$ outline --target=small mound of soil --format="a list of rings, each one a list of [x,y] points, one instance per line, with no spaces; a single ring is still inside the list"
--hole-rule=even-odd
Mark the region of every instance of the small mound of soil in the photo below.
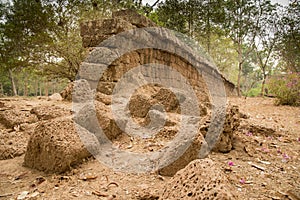
[[[0,160],[10,159],[15,157],[23,155],[25,153],[26,149],[27,142],[29,138],[29,136],[28,132],[17,132],[19,131],[13,132],[7,132],[6,130],[4,131],[0,131]]]
[[[37,106],[39,107],[34,107],[30,112],[31,114],[35,114],[39,120],[47,120],[59,117],[71,115],[71,110],[66,110],[68,109],[61,108],[57,106]]]
[[[24,164],[25,166],[47,172],[56,172],[60,173],[65,171],[69,169],[74,164],[80,163],[86,157],[90,156],[90,154],[82,143],[78,134],[74,123],[71,119],[67,118],[61,119],[60,118],[55,120],[43,121],[37,126],[28,143],[27,149],[24,160]]]

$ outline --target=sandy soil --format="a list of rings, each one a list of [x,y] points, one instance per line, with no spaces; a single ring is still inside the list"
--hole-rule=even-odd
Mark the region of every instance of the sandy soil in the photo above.
[[[228,154],[212,153],[208,156],[222,169],[242,199],[285,199],[296,200],[300,199],[300,108],[285,106],[273,106],[273,99],[265,98],[230,98],[231,103],[239,106],[242,113],[246,119],[242,119],[240,129],[235,138],[234,149]],[[26,168],[22,166],[24,154],[10,159],[0,160],[0,199],[158,199],[163,187],[170,178],[161,176],[157,173],[145,174],[126,174],[112,171],[109,167],[104,166],[92,158],[84,160],[83,164],[76,166],[70,171],[63,174],[49,174]],[[54,102],[43,99],[9,99],[4,101],[6,105],[26,108],[26,110],[38,105],[59,106],[70,109],[71,104],[60,102]],[[15,133],[19,130],[8,130],[1,127],[1,134]],[[13,141],[20,144],[26,146],[26,140],[22,139]],[[4,139],[0,142],[9,142]]]

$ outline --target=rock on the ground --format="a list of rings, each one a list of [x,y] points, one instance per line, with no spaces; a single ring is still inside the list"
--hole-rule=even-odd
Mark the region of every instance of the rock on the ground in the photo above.
[[[36,169],[50,173],[55,172],[60,173],[65,171],[69,169],[73,165],[81,162],[85,158],[90,156],[90,154],[85,147],[81,141],[74,123],[72,119],[68,118],[59,118],[53,120],[43,121],[39,123],[34,132],[30,137],[27,147],[27,149],[24,160],[24,166]]]
[[[166,184],[163,190],[163,194],[161,195],[161,199],[168,200],[182,199],[189,200],[187,199],[195,200],[199,200],[212,199],[210,200],[219,199],[225,200],[234,199],[238,199],[236,193],[228,180],[220,169],[216,165],[212,160],[207,158],[200,160],[196,160],[192,162],[187,166],[183,169],[177,172],[175,176]]]
[[[199,152],[204,142],[204,138],[203,138],[202,134],[198,134],[198,136],[192,143],[189,147],[183,154],[182,156],[181,156],[175,161],[167,166],[166,166],[161,169],[159,169],[159,174],[166,176],[173,176],[177,172],[185,167],[192,161],[199,158]]]
[[[48,98],[49,101],[59,101],[63,100],[62,96],[58,93],[55,93],[50,96]]]
[[[237,131],[240,124],[240,115],[238,106],[236,106],[228,105],[226,112],[226,117],[223,128],[223,132],[220,136],[218,141],[215,146],[213,150],[217,152],[227,153],[228,152],[233,148],[234,133]]]

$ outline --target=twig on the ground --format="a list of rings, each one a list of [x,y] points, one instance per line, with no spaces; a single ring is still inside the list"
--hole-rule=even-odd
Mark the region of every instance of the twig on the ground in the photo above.
[[[12,196],[14,194],[12,193],[8,193],[6,194],[0,194],[0,198],[3,197]]]

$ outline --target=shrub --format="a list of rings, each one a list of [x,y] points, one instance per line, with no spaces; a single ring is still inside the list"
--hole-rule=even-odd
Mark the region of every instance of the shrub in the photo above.
[[[292,73],[292,72],[287,74],[279,76],[275,76],[271,78],[268,82],[268,86],[270,91],[270,93],[275,94],[276,98],[276,104],[281,105],[285,105],[300,106],[300,73]]]
[[[245,92],[245,96],[250,97],[256,97],[260,95],[261,91],[261,84],[258,84],[260,85],[254,88],[251,88],[246,94]]]

